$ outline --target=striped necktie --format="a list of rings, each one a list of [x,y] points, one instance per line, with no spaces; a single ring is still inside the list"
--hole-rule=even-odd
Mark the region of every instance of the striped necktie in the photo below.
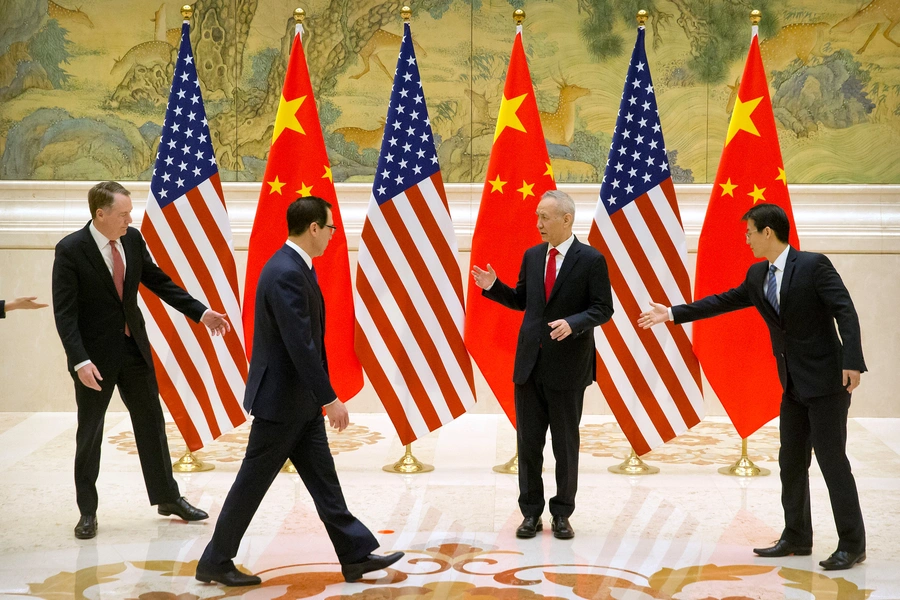
[[[776,275],[775,275],[777,268],[773,263],[769,269],[766,293],[766,297],[768,301],[772,306],[777,314],[780,314]]]

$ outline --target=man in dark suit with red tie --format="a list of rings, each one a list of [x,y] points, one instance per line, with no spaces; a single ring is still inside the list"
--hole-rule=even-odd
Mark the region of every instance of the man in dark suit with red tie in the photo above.
[[[755,257],[768,259],[751,266],[743,283],[736,288],[670,309],[658,303],[639,317],[638,324],[645,328],[670,320],[680,324],[754,306],[767,324],[784,392],[780,410],[781,449],[779,454],[785,527],[779,540],[771,547],[753,549],[762,558],[811,554],[813,537],[808,470],[813,449],[828,490],[839,537],[838,550],[819,564],[826,570],[846,569],[865,560],[865,531],[857,489],[846,452],[847,421],[852,391],[859,385],[861,373],[865,371],[858,317],[847,289],[829,259],[822,254],[798,251],[788,244],[790,223],[784,210],[774,204],[760,204],[750,209],[741,219],[747,223],[746,239]]]
[[[96,535],[98,498],[96,483],[98,477],[105,415],[113,390],[118,387],[120,395],[130,414],[142,470],[150,501],[163,516],[174,514],[188,521],[205,519],[209,515],[189,504],[181,495],[173,475],[150,346],[143,316],[137,304],[139,284],[143,285],[181,313],[207,326],[213,335],[226,333],[230,327],[224,315],[210,310],[177,285],[152,261],[141,233],[130,227],[132,204],[129,192],[120,183],[108,181],[95,185],[87,194],[92,219],[86,226],[62,239],[56,247],[52,276],[53,308],[57,329],[66,353],[69,371],[74,380],[78,421],[75,462],[76,499],[81,515],[75,530],[76,539],[90,539]]]
[[[240,542],[261,502],[286,460],[290,459],[307,488],[334,547],[346,582],[358,581],[365,573],[385,568],[403,557],[402,551],[383,556],[370,554],[380,545],[368,528],[349,512],[342,493],[325,431],[323,408],[332,427],[341,432],[350,423],[347,409],[337,397],[329,380],[324,341],[325,327],[325,304],[311,260],[323,254],[335,229],[330,204],[318,197],[307,196],[290,203],[287,211],[288,241],[269,260],[260,273],[256,294],[253,347],[243,407],[254,417],[244,460],[219,516],[214,534],[197,565],[196,579],[208,583],[213,581],[230,586],[245,586],[261,584],[261,578],[238,571],[232,559],[237,555]]]
[[[541,515],[545,505],[542,477],[543,451],[549,426],[556,465],[557,494],[548,501],[554,537],[567,540],[575,536],[569,519],[575,508],[580,440],[579,429],[585,389],[595,380],[594,328],[608,321],[613,313],[612,295],[605,258],[599,251],[578,241],[572,232],[575,206],[568,194],[554,190],[545,193],[537,207],[537,226],[544,242],[525,251],[517,285],[514,289],[499,280],[490,265],[484,270],[475,265],[472,274],[484,296],[512,309],[525,311],[518,339],[514,367],[515,403],[519,468],[519,505],[524,518],[516,533],[519,538],[533,538],[542,528]]]

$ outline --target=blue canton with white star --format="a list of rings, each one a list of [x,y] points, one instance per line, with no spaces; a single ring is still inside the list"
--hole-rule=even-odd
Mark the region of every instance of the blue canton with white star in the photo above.
[[[645,29],[640,27],[627,75],[611,147],[601,185],[600,198],[610,216],[671,176],[655,97],[644,46]]]
[[[161,207],[168,205],[218,171],[210,138],[210,134],[191,48],[189,23],[182,24],[181,41],[163,127],[151,181],[151,191]]]
[[[376,201],[382,204],[429,177],[440,170],[411,35],[409,23],[405,23],[397,67],[395,71],[390,102],[373,190]]]

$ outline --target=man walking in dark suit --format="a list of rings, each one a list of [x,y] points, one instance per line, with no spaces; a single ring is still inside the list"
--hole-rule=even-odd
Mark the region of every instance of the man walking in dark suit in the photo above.
[[[544,494],[542,477],[543,451],[549,426],[556,465],[557,494],[549,502],[554,537],[567,540],[575,536],[569,521],[575,507],[580,439],[579,430],[585,389],[595,380],[595,352],[593,329],[609,320],[614,312],[606,262],[602,254],[591,246],[580,243],[572,233],[575,205],[567,194],[554,190],[545,193],[537,207],[537,226],[544,242],[525,251],[517,285],[514,289],[500,281],[489,264],[486,271],[475,265],[472,274],[484,296],[512,309],[525,311],[518,339],[514,367],[515,403],[519,468],[519,506],[525,519],[515,533],[519,538],[533,538],[542,528],[541,516],[544,506]]]
[[[205,512],[192,506],[181,496],[173,476],[151,351],[143,317],[137,303],[138,286],[142,284],[178,311],[208,327],[213,335],[226,333],[230,327],[224,315],[210,310],[177,285],[153,262],[140,231],[130,227],[132,204],[129,192],[119,183],[108,181],[96,185],[87,193],[92,220],[82,229],[63,238],[56,246],[52,277],[53,307],[57,329],[65,350],[69,369],[75,384],[78,426],[76,436],[75,477],[77,502],[81,516],[75,528],[75,538],[88,539],[96,535],[98,498],[96,486],[99,468],[105,414],[114,388],[118,387],[120,395],[130,414],[143,474],[151,505],[157,505],[158,513],[166,516],[174,514],[189,522],[209,517]]]
[[[206,583],[214,581],[230,586],[258,585],[261,578],[240,572],[233,563],[242,538],[262,500],[286,460],[290,459],[311,495],[339,559],[346,582],[358,581],[365,573],[382,569],[402,558],[402,551],[379,557],[370,553],[380,545],[368,528],[348,511],[337,476],[324,427],[323,407],[331,426],[341,432],[349,423],[349,413],[330,385],[324,344],[325,304],[311,260],[323,254],[335,228],[329,203],[312,195],[292,202],[287,209],[288,241],[269,259],[260,274],[256,297],[253,349],[243,407],[254,416],[244,459],[218,519],[213,537],[199,560],[195,578]]]
[[[837,551],[819,564],[826,570],[846,569],[865,560],[865,531],[856,485],[846,453],[846,426],[852,391],[860,384],[860,373],[865,371],[858,318],[848,291],[828,258],[821,254],[798,251],[787,244],[791,225],[783,209],[771,203],[754,206],[742,218],[747,224],[747,241],[755,257],[768,259],[751,266],[743,283],[735,289],[670,309],[658,303],[639,317],[638,324],[645,328],[670,320],[680,324],[754,306],[767,324],[784,392],[780,412],[781,449],[779,454],[785,527],[779,540],[772,547],[753,549],[758,556],[771,557],[811,554],[813,537],[808,470],[813,449],[828,488],[839,539]]]

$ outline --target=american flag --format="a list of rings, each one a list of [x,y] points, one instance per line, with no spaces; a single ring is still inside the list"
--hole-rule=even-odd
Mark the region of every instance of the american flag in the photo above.
[[[151,343],[160,393],[190,449],[196,450],[244,422],[246,417],[241,405],[247,373],[232,235],[190,43],[189,23],[185,21],[182,27],[181,42],[141,230],[153,259],[175,282],[213,310],[227,314],[233,330],[221,337],[211,337],[206,328],[187,319],[142,286],[140,292],[140,307],[148,317],[147,332]]]
[[[675,195],[653,87],[644,47],[645,28],[640,27],[627,75],[589,242],[607,257],[615,307],[612,321],[595,330],[598,384],[635,452],[641,455],[699,423],[704,413],[699,364],[692,351],[690,326],[673,326],[642,331],[635,322],[651,300],[670,305],[691,302],[690,282],[686,267],[686,242]]]
[[[475,403],[472,365],[463,341],[464,303],[456,240],[444,189],[408,22],[405,26],[376,174],[359,245],[356,284],[356,350],[362,365],[405,445],[461,415]]]

